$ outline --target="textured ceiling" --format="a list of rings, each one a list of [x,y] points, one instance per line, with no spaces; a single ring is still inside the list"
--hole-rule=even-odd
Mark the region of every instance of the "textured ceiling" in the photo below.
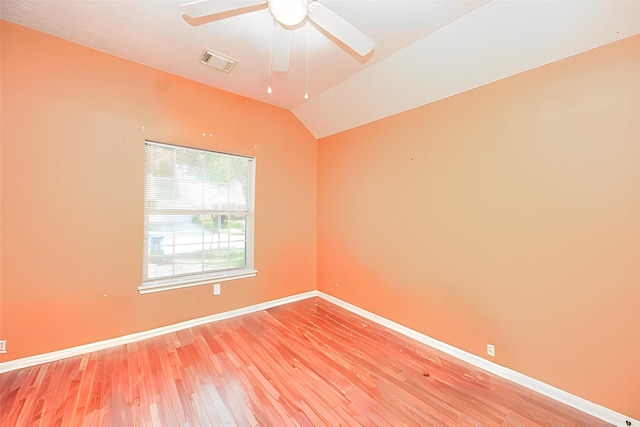
[[[319,138],[444,98],[481,85],[640,33],[640,0],[487,1],[463,0],[318,0],[375,41],[374,52],[363,59],[353,54],[309,23],[295,30],[290,71],[269,75],[269,63],[274,24],[268,9],[257,7],[248,12],[215,20],[209,18],[191,19],[182,16],[179,0],[1,0],[1,18],[124,58],[244,96],[291,110],[313,135]],[[198,57],[204,48],[213,49],[240,61],[231,72],[225,73],[201,64]],[[273,90],[270,95],[265,91],[270,82]],[[307,85],[310,100],[303,99]],[[306,67],[308,43],[308,73]]]

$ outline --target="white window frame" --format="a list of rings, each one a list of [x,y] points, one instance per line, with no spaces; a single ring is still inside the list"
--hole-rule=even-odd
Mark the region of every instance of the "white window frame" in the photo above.
[[[147,145],[153,145],[167,147],[178,150],[188,150],[211,153],[227,156],[244,158],[249,160],[248,179],[247,211],[220,210],[160,209],[147,208],[145,200],[144,215],[143,266],[143,275],[142,284],[138,288],[139,293],[143,294],[176,289],[252,277],[258,273],[254,268],[254,222],[255,200],[255,157],[220,152],[161,143],[150,141],[145,141],[145,158]],[[186,274],[167,276],[160,278],[148,278],[149,248],[149,217],[151,215],[161,214],[195,215],[202,214],[229,215],[240,215],[246,217],[245,226],[245,266],[240,268],[233,268]],[[145,160],[145,176],[147,175],[146,164]]]

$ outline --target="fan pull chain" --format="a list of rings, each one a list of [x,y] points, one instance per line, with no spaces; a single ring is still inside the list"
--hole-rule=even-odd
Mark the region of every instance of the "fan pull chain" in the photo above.
[[[307,100],[309,99],[308,90],[308,85],[309,63],[309,25],[307,22],[305,25],[305,39],[306,43],[305,62],[305,90],[304,99]]]
[[[269,80],[268,84],[267,93],[270,94],[272,93],[271,83],[272,73],[272,66],[273,52],[276,34],[276,26],[277,24],[274,18],[274,29],[272,39],[270,54],[269,62],[268,79]]]

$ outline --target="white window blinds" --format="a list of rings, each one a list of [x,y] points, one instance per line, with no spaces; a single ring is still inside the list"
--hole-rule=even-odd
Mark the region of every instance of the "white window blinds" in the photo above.
[[[157,290],[169,289],[254,275],[253,264],[253,210],[255,171],[255,159],[247,157],[201,150],[151,142],[145,142],[144,219],[144,246],[143,285],[139,288],[142,293]]]

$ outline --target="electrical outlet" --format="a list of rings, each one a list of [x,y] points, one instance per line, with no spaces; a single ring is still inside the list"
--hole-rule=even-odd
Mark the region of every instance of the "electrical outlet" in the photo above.
[[[490,356],[495,357],[495,346],[492,344],[487,344],[487,354]]]
[[[213,294],[216,295],[220,295],[221,291],[221,288],[220,283],[215,283],[213,289]]]
[[[0,340],[0,353],[7,353],[6,340]]]

